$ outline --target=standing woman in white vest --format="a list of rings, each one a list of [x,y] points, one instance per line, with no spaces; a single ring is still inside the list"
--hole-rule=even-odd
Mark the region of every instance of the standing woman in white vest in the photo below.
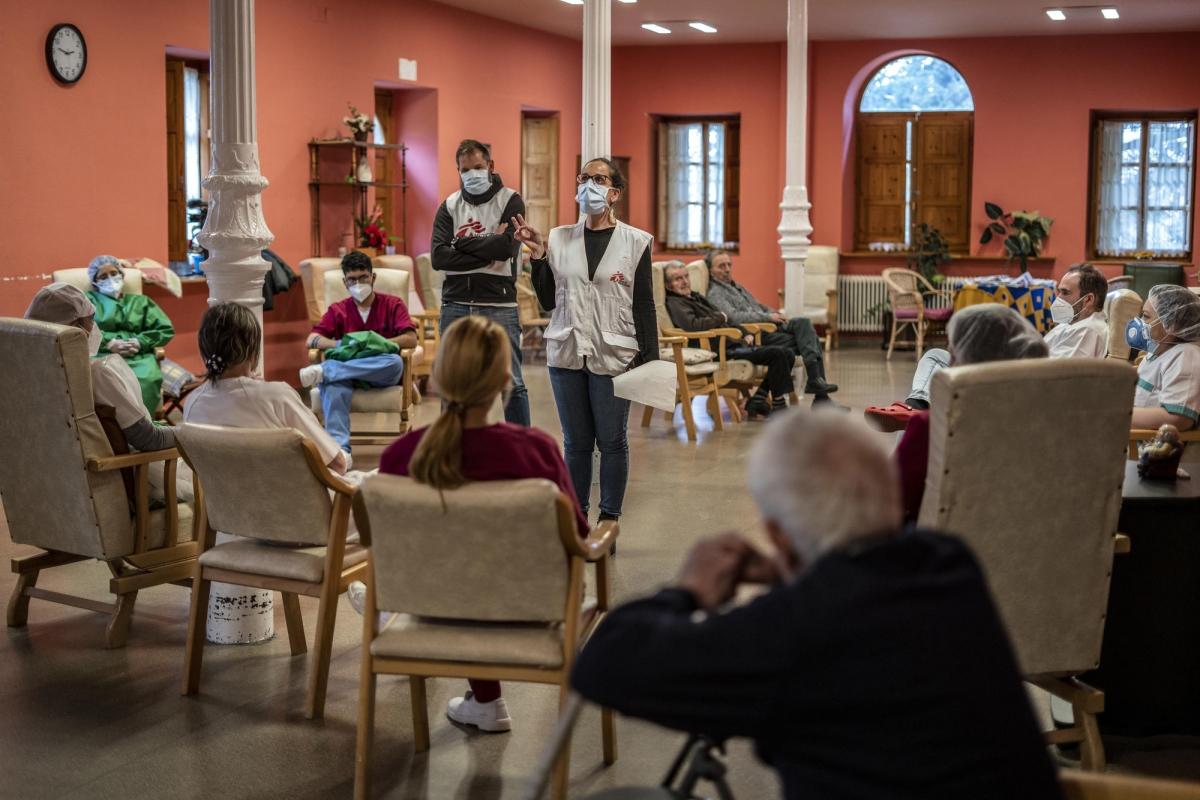
[[[599,158],[586,162],[578,179],[577,199],[582,213],[578,223],[554,228],[547,236],[529,226],[521,215],[513,219],[516,237],[531,249],[532,280],[542,306],[553,312],[545,335],[547,364],[564,438],[564,456],[577,497],[586,516],[589,506],[594,449],[600,449],[600,520],[619,518],[628,476],[627,422],[630,401],[613,396],[613,377],[658,356],[658,333],[652,286],[651,235],[617,220],[611,208],[627,186],[623,175],[609,159]]]

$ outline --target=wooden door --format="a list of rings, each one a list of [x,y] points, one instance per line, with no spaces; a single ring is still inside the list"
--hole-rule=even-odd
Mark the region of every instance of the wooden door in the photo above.
[[[521,192],[526,208],[526,220],[537,230],[547,232],[558,224],[558,119],[555,115],[538,117],[522,115],[522,145]]]
[[[871,113],[858,116],[856,188],[857,203],[856,228],[856,249],[865,250],[869,244],[885,242],[904,244],[906,240],[907,216],[906,184],[910,177],[910,154],[908,148],[909,127],[912,123],[911,115]]]
[[[916,223],[926,223],[940,231],[952,251],[965,252],[969,249],[971,136],[972,114],[958,112],[923,112],[917,116],[914,145],[917,167]]]
[[[373,177],[377,185],[375,189],[375,205],[380,208],[384,227],[390,236],[402,236],[396,218],[395,189],[387,185],[396,183],[395,175],[397,171],[395,162],[397,150],[378,148],[373,150],[374,156],[372,165]],[[379,90],[375,92],[375,112],[380,128],[378,132],[385,144],[396,144],[395,127],[392,113],[393,105],[393,96],[391,91]],[[403,253],[403,241],[397,241],[397,252]],[[377,141],[374,131],[370,141]]]
[[[185,167],[184,74],[184,62],[168,60],[166,64],[166,119],[167,139],[168,261],[186,261],[188,248]]]

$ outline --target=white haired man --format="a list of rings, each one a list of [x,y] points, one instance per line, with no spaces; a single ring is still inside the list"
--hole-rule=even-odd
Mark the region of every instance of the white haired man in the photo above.
[[[766,557],[739,534],[725,534],[693,546],[674,586],[614,610],[598,628],[578,659],[571,682],[583,696],[625,714],[717,739],[739,736],[753,738],[758,755],[779,772],[785,797],[1060,798],[1054,770],[1034,720],[1012,652],[978,564],[961,540],[927,531],[901,529],[901,505],[896,470],[882,442],[860,421],[826,411],[779,414],[761,434],[748,460],[748,484],[778,555]],[[725,609],[740,583],[775,582],[771,589],[748,604]]]

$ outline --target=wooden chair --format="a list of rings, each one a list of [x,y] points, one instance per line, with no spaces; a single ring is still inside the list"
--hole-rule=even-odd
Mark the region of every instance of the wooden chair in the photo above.
[[[916,336],[916,358],[921,357],[926,336],[932,324],[946,325],[953,312],[953,308],[926,308],[926,298],[938,296],[952,298],[953,293],[948,290],[937,290],[918,272],[903,268],[883,269],[882,276],[887,288],[893,321],[886,359],[890,360],[899,332],[906,327],[912,327]]]
[[[516,285],[520,325],[522,329],[522,346],[534,355],[541,353],[544,360],[545,346],[542,334],[550,321],[542,312],[529,273],[521,272],[518,276]]]
[[[182,693],[187,696],[199,692],[211,581],[217,581],[281,592],[292,656],[307,652],[298,595],[319,597],[317,624],[309,667],[306,718],[323,717],[338,595],[366,573],[366,552],[355,542],[346,540],[353,487],[329,471],[314,445],[293,429],[239,429],[188,423],[176,428],[179,450],[194,472],[199,556],[195,564]],[[215,545],[216,530],[242,538]]]
[[[569,692],[568,682],[576,651],[610,608],[610,556],[618,534],[617,522],[600,523],[585,540],[578,536],[573,506],[552,482],[540,479],[472,483],[443,493],[400,476],[378,475],[365,481],[354,501],[354,514],[363,544],[369,548],[355,781],[355,798],[368,797],[377,675],[409,675],[416,752],[426,751],[430,745],[425,685],[428,677],[475,678],[550,684],[558,686],[561,711]],[[612,711],[602,711],[604,763],[614,764],[617,754]],[[555,765],[555,798],[567,797],[569,747]],[[596,605],[583,605],[584,569],[587,562],[595,564]],[[378,610],[400,614],[384,630],[378,630]]]
[[[423,326],[423,339],[426,344],[424,360],[415,367],[414,376],[420,383],[421,391],[426,392],[440,342],[440,297],[441,287],[444,280],[444,273],[433,269],[429,252],[416,256],[416,267],[420,296],[425,310],[413,315],[413,319]]]
[[[1060,773],[1060,784],[1063,791],[1064,800],[1197,800],[1200,796],[1200,783],[1184,782],[1131,775],[1099,774],[1063,769]]]
[[[1128,365],[1100,359],[1044,359],[990,363],[940,370],[933,379],[928,475],[918,523],[923,527],[953,532],[969,543],[982,567],[1027,681],[1072,704],[1076,726],[1046,734],[1050,742],[1082,741],[1082,767],[1101,771],[1106,760],[1095,717],[1104,708],[1104,694],[1076,677],[1098,667],[1114,550],[1125,545],[1115,536],[1125,467],[1123,459],[1136,374]],[[1062,502],[1062,487],[1089,487],[1087,503]]]
[[[1129,431],[1127,456],[1129,460],[1138,460],[1138,445],[1152,440],[1156,437],[1158,431],[1149,429],[1133,429]],[[1200,430],[1195,429],[1187,431],[1180,432],[1180,440],[1185,443],[1200,442]]]
[[[0,320],[0,409],[0,489],[12,542],[39,548],[38,553],[12,559],[11,568],[18,577],[7,608],[7,626],[25,627],[31,597],[107,614],[106,645],[112,649],[125,645],[138,590],[190,578],[197,551],[197,543],[188,540],[192,511],[175,498],[175,479],[178,454],[175,449],[115,456],[97,416],[93,400],[86,334],[77,328],[6,317]],[[90,559],[103,560],[112,574],[108,590],[116,597],[113,605],[36,587],[42,570]],[[149,469],[160,464],[165,472],[166,507],[151,512],[149,505]],[[133,497],[128,496],[121,471],[132,471]]]
[[[356,389],[351,398],[350,426],[352,443],[386,444],[410,429],[414,400],[414,371],[423,360],[425,351],[424,326],[414,318],[418,339],[417,347],[399,351],[405,365],[400,386],[382,388]],[[375,270],[377,292],[408,298],[410,274],[407,270],[380,268]],[[321,309],[321,315],[329,305],[350,296],[339,270],[326,270],[321,277],[324,284],[320,302],[325,304]],[[319,386],[310,390],[310,406],[319,419],[323,418]],[[324,357],[324,351],[309,348],[308,355],[310,363],[319,363]]]

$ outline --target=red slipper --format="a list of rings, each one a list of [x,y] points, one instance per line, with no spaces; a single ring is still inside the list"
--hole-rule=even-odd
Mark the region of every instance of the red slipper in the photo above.
[[[864,411],[864,416],[871,421],[881,430],[885,432],[893,432],[905,430],[910,420],[919,410],[900,402],[896,402],[886,407],[870,406]]]

